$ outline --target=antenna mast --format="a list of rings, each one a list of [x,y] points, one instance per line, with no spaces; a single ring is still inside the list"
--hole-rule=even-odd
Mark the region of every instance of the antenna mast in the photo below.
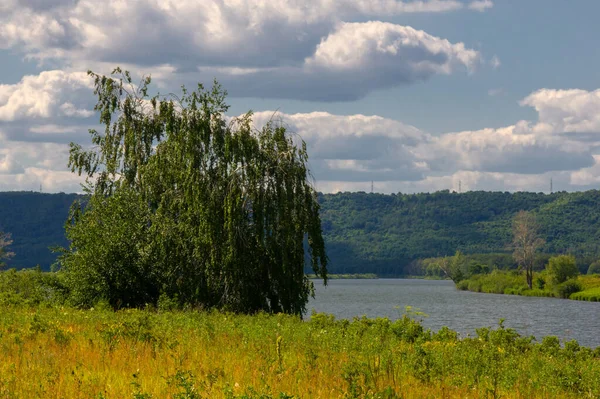
[[[460,194],[462,190],[462,183],[460,179],[459,182],[459,186],[458,193]]]
[[[553,194],[553,181],[551,177],[550,180],[550,194]]]
[[[371,184],[371,193],[375,192],[374,191],[374,183],[372,179]]]

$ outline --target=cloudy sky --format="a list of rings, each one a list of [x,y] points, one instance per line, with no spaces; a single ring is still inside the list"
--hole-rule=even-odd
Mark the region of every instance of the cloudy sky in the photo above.
[[[85,70],[107,73],[116,65],[138,74],[150,74],[161,92],[176,92],[181,84],[209,83],[216,77],[228,91],[232,117],[253,109],[257,126],[277,112],[287,125],[307,142],[311,168],[319,191],[370,191],[372,180],[376,192],[418,192],[442,190],[463,190],[548,191],[552,178],[555,190],[574,191],[600,187],[600,52],[598,47],[600,2],[593,0],[339,0],[0,0],[0,190],[80,191],[80,179],[67,170],[68,142],[88,142],[88,129],[97,126],[92,85]]]

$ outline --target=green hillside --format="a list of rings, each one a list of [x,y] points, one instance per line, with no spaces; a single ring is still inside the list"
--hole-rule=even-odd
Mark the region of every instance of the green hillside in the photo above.
[[[334,273],[376,273],[380,275],[402,275],[411,261],[422,258],[451,255],[458,249],[466,253],[495,253],[508,252],[507,246],[511,238],[511,219],[520,209],[536,212],[543,228],[542,234],[547,241],[544,251],[550,253],[572,253],[579,256],[593,257],[600,253],[600,191],[593,190],[588,192],[546,194],[534,193],[470,192],[459,194],[446,191],[427,194],[406,195],[397,193],[392,195],[356,193],[321,194],[319,199],[322,206],[321,214],[330,263],[330,271]],[[77,198],[77,194],[45,194],[29,192],[0,192],[0,229],[12,233],[14,241],[12,249],[17,255],[9,263],[9,267],[31,267],[39,264],[47,270],[57,257],[47,247],[55,245],[67,245],[63,228],[71,203]]]
[[[57,256],[49,250],[49,246],[68,246],[64,233],[64,226],[70,206],[78,196],[74,194],[47,194],[31,192],[0,192],[0,231],[12,233],[13,244],[9,249],[17,255],[7,263],[9,267],[21,268],[39,265],[48,270],[55,260]]]
[[[368,272],[383,275],[401,275],[408,264],[414,259],[451,255],[457,250],[467,253],[490,253],[509,252],[507,245],[511,240],[511,223],[513,215],[520,210],[532,211],[538,215],[542,228],[542,234],[547,241],[544,251],[551,253],[572,253],[579,256],[594,256],[600,253],[600,226],[598,222],[600,215],[600,191],[593,190],[588,192],[547,194],[537,193],[468,192],[461,194],[445,191],[428,194],[404,195],[389,195],[358,193],[327,194],[321,196],[323,229],[331,262],[330,271],[344,273]]]

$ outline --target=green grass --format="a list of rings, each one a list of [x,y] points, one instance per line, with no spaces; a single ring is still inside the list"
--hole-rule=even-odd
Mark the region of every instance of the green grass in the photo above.
[[[195,398],[260,399],[279,398],[491,398],[575,398],[600,396],[600,349],[581,348],[574,340],[562,344],[556,337],[547,337],[539,344],[503,326],[478,329],[474,337],[459,339],[457,333],[446,328],[434,332],[424,329],[420,323],[407,316],[397,320],[356,318],[352,321],[337,320],[331,315],[315,314],[306,321],[291,316],[261,314],[250,316],[213,312],[166,312],[131,310],[115,312],[101,309],[81,310],[64,307],[3,306],[0,325],[0,397],[15,398]]]
[[[592,288],[575,293],[571,295],[570,299],[586,301],[600,302],[600,287],[595,287],[597,288]]]
[[[580,347],[575,341],[561,342],[555,337],[546,337],[539,343],[502,326],[478,329],[473,337],[459,338],[457,333],[446,328],[433,332],[425,329],[410,309],[400,320],[356,318],[352,320],[336,320],[332,315],[314,314],[306,321],[294,316],[258,314],[250,316],[216,312],[145,310],[111,311],[104,302],[87,311],[66,306],[60,274],[31,271],[0,273],[0,398],[132,398],[137,399],[162,398],[181,399],[220,398],[233,399],[348,398],[392,399],[397,398],[565,398],[600,397],[600,349]],[[503,276],[509,281],[515,276]]]
[[[529,289],[526,284],[524,275],[518,273],[513,271],[505,271],[495,270],[488,274],[475,274],[468,279],[457,282],[457,289],[466,290],[477,292],[542,297],[552,297],[563,298],[567,297],[573,300],[600,301],[600,275],[580,275],[573,281],[578,285],[577,289],[581,289],[581,291],[573,293],[564,290],[564,285],[572,282],[572,280],[554,287],[547,283],[548,279],[546,272],[538,272],[534,274],[534,285],[541,281],[545,282],[543,288],[536,287]]]

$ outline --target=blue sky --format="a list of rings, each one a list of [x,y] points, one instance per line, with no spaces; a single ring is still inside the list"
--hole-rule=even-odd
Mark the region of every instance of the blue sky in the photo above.
[[[157,0],[95,3],[90,0],[7,0],[0,7],[0,190],[16,190],[79,191],[80,179],[67,171],[68,141],[87,142],[87,129],[96,125],[91,84],[83,72],[89,69],[105,73],[118,64],[136,73],[151,73],[161,91],[176,91],[179,86],[219,79],[230,93],[231,116],[253,109],[256,113],[255,123],[260,126],[278,109],[282,119],[307,141],[311,167],[318,189],[327,192],[369,190],[373,180],[376,192],[416,192],[458,188],[459,181],[463,190],[548,191],[550,177],[556,190],[574,191],[600,187],[600,53],[597,49],[599,1],[433,0],[345,0],[304,2],[296,0],[161,1]]]

